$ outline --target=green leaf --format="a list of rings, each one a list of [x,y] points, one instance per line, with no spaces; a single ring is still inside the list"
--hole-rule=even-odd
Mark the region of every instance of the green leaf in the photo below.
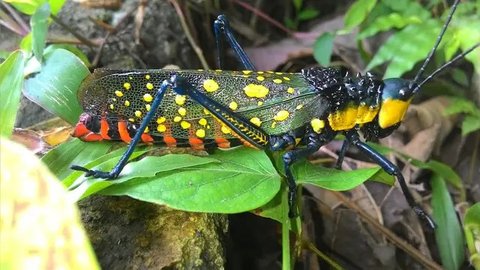
[[[375,5],[377,1],[375,0],[361,0],[354,2],[354,3],[347,12],[344,19],[344,25],[345,23],[344,29],[345,31],[349,31],[360,24],[362,22],[363,22],[369,13],[373,8]]]
[[[111,147],[111,144],[103,142],[94,142],[86,143],[78,139],[74,139],[59,145],[55,148],[49,151],[46,155],[42,157],[42,161],[46,164],[52,173],[60,179],[63,179],[73,172],[69,167],[73,164],[82,165],[87,162],[89,162],[106,154]]]
[[[382,169],[380,167],[376,167],[361,169],[350,171],[345,171],[327,168],[322,168],[313,165],[307,162],[294,165],[294,174],[296,175],[297,183],[315,185],[325,189],[339,191],[349,190],[358,186],[370,178]]]
[[[364,39],[368,37],[372,36],[378,33],[378,32],[382,32],[390,30],[394,28],[399,29],[404,27],[410,24],[417,24],[422,22],[418,17],[412,16],[405,17],[400,14],[396,13],[392,13],[387,15],[383,16],[377,18],[365,28],[362,32],[358,34],[357,39]]]
[[[331,33],[327,32],[325,33],[324,33],[316,39],[314,46],[314,57],[315,59],[320,65],[325,66],[329,66],[331,57],[333,50],[333,45],[335,37],[335,35]]]
[[[445,164],[438,161],[432,160],[427,161],[429,162],[423,162],[419,160],[414,159],[410,159],[410,162],[415,166],[424,169],[428,169],[443,177],[443,178],[453,186],[458,189],[462,190],[463,188],[463,183],[459,175],[449,166]]]
[[[28,53],[31,53],[32,49],[32,31],[22,38],[22,39],[19,46],[21,49]]]
[[[444,269],[449,269],[453,270],[460,269],[464,259],[464,245],[461,227],[455,211],[455,208],[448,192],[446,184],[440,175],[434,174],[432,178],[432,198],[433,216],[437,226],[435,233],[436,240]]]
[[[471,101],[467,99],[463,98],[458,98],[452,97],[448,99],[450,100],[450,102],[449,106],[444,110],[444,114],[448,116],[449,115],[457,114],[461,113],[470,114],[480,114],[480,109]]]
[[[471,264],[476,269],[480,269],[480,251],[477,247],[477,243],[480,243],[480,204],[478,202],[466,210],[464,221],[464,229],[466,241],[469,252],[470,259],[469,260]]]
[[[36,12],[39,7],[48,2],[51,8],[51,13],[55,15],[60,11],[63,6],[65,2],[65,0],[14,0],[3,0],[6,2],[11,4],[19,11],[23,13],[28,15],[32,15]]]
[[[399,77],[408,70],[411,70],[416,63],[427,56],[435,41],[439,28],[438,22],[433,20],[428,20],[421,24],[409,25],[389,38],[382,46],[368,65],[366,69],[369,70],[376,66],[377,66],[386,62],[390,62],[383,78],[394,78]],[[417,33],[423,33],[420,35]]]
[[[169,164],[166,171],[159,171],[155,177],[144,177],[118,183],[100,193],[110,195],[127,195],[137,199],[166,205],[173,208],[189,211],[224,213],[234,213],[248,211],[260,207],[272,199],[279,191],[281,178],[277,173],[270,161],[263,151],[241,148],[225,152],[218,151],[207,159],[207,163],[203,162],[205,158],[186,155],[171,155],[150,159],[146,162],[151,162],[157,159]],[[215,159],[220,162],[211,162]]]
[[[310,8],[300,11],[300,13],[298,15],[298,19],[302,21],[304,21],[312,19],[318,16],[319,12],[315,9]]]
[[[80,114],[83,111],[78,101],[77,92],[82,81],[90,74],[87,68],[80,59],[70,52],[62,49],[55,50],[47,48],[44,55],[44,61],[40,72],[31,76],[26,80],[25,85],[24,93],[28,98],[41,106],[48,111],[58,116],[72,124],[76,123]]]
[[[30,24],[31,26],[33,51],[35,56],[39,62],[42,62],[43,52],[45,46],[45,42],[48,29],[48,19],[50,15],[50,4],[46,3],[36,10],[36,11],[31,18]]]
[[[465,136],[468,134],[477,130],[480,130],[480,116],[476,115],[466,115],[462,123],[462,135]]]
[[[299,11],[303,5],[303,0],[294,0],[292,1],[294,6],[294,7],[296,11]]]
[[[4,62],[0,64],[0,120],[2,123],[0,126],[0,136],[10,136],[13,130],[17,112],[20,104],[20,99],[23,80],[23,70],[25,62],[24,52],[20,51],[15,51],[9,55],[9,56]]]
[[[78,47],[68,44],[53,44],[48,47],[49,51],[50,50],[64,49],[71,52],[72,53],[80,59],[84,64],[84,65],[88,67],[92,65],[91,64],[88,58]]]
[[[43,0],[3,0],[7,3],[9,3],[13,6],[19,11],[25,14],[29,15],[33,15],[37,9],[39,5],[43,4],[43,3],[47,1]]]

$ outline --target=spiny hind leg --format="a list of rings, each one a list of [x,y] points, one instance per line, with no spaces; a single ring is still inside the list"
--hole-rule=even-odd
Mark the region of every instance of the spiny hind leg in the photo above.
[[[231,48],[232,48],[237,58],[244,68],[248,70],[257,70],[244,50],[236,39],[230,26],[228,20],[226,16],[222,14],[218,16],[214,23],[214,27],[215,37],[217,49],[217,64],[219,68],[224,68],[222,59],[224,54],[224,49],[222,35],[224,35]]]

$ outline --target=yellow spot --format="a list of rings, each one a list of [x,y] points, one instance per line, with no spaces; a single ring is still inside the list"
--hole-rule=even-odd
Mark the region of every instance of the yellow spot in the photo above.
[[[285,110],[282,110],[278,112],[277,113],[274,117],[274,120],[278,121],[282,121],[286,120],[289,116],[289,112]]]
[[[274,121],[273,123],[272,121],[271,128],[275,128],[277,123],[277,122]]]
[[[247,75],[253,72],[250,70],[243,70],[243,72],[242,70],[243,74]]]
[[[197,71],[201,71],[200,72],[205,70],[203,69],[197,69]]]
[[[144,94],[143,99],[147,102],[151,102],[153,99],[153,97],[149,94]]]
[[[149,127],[147,126],[144,131],[143,133],[149,133]]]
[[[154,87],[152,83],[148,83],[147,82],[146,87],[148,90],[152,90]]]
[[[238,108],[238,104],[234,101],[233,101],[229,104],[229,108],[234,111],[235,110]]]
[[[381,128],[387,128],[396,124],[400,122],[403,118],[411,101],[411,99],[407,101],[403,101],[398,99],[387,99],[383,101],[380,109],[378,121]]]
[[[118,100],[116,98],[112,98],[112,101],[115,102]]]
[[[131,89],[131,84],[129,82],[125,82],[123,85],[123,87],[127,90]]]
[[[257,74],[264,74],[264,72],[262,71],[258,71]]]
[[[222,70],[221,69],[217,69],[214,71],[218,72],[222,72]]]
[[[295,92],[294,88],[290,87],[287,89],[287,93],[292,94],[296,93]]]
[[[142,112],[137,110],[138,111],[134,111],[136,112],[134,113],[137,118],[140,118],[142,116]]]
[[[195,134],[196,134],[196,136],[200,138],[204,138],[206,133],[204,129],[198,129]]]
[[[182,106],[180,105],[184,105],[186,100],[186,96],[184,95],[176,95],[175,98],[175,102],[176,104]]]
[[[296,110],[299,110],[303,108],[303,104],[300,104],[296,106]]]
[[[264,102],[262,101],[258,101],[257,105],[260,106],[264,104]]]
[[[160,124],[159,126],[158,124],[157,131],[161,132],[165,132],[166,130],[166,126],[162,124]]]
[[[151,109],[151,105],[150,104],[146,104],[145,107],[147,111],[150,111]]]
[[[205,115],[209,115],[211,113],[206,109],[204,107],[203,111]]]
[[[178,109],[178,113],[182,116],[185,116],[187,112],[185,108],[182,107]]]
[[[249,76],[251,75],[242,75],[242,77],[247,78],[251,77]]]
[[[128,106],[129,108],[130,104],[129,100],[125,100],[124,104],[127,108]]]
[[[254,117],[250,119],[250,122],[257,126],[261,126],[262,122],[258,117]]]
[[[166,120],[166,118],[162,116],[162,117],[157,118],[156,122],[158,123],[156,124],[161,124],[165,122]]]
[[[273,82],[277,84],[283,83],[282,82],[282,80],[280,79],[274,79]]]
[[[114,110],[114,105],[112,104],[110,104],[109,107],[111,110]]]
[[[275,72],[276,75],[282,75],[284,73],[280,72]]]
[[[259,81],[264,81],[265,79],[265,77],[261,76],[257,76],[256,80],[257,79]]]
[[[313,118],[310,123],[312,127],[312,128],[316,133],[320,133],[323,128],[325,127],[325,123],[324,121],[317,118]]]
[[[130,81],[131,80],[134,78],[131,76],[128,77]]]
[[[223,126],[222,125],[221,130],[224,134],[230,134],[231,132],[230,128],[227,127],[227,126]]]
[[[289,81],[290,81],[290,78],[288,77],[283,77],[284,80]]]
[[[182,119],[183,118],[179,116],[175,116],[174,118],[174,122],[180,122]]]
[[[270,70],[265,72],[267,72],[267,73],[271,74],[275,73],[274,72]]]
[[[208,79],[204,81],[203,84],[204,89],[208,92],[213,92],[219,89],[219,85],[218,84],[215,80],[211,79]]]
[[[146,76],[145,74],[145,79],[149,80],[151,77],[148,73]]]
[[[181,122],[180,124],[183,129],[187,129],[191,127],[191,124],[189,122],[185,121],[181,121]]]
[[[250,84],[246,86],[242,89],[244,90],[246,95],[249,97],[263,98],[266,97],[269,92],[269,89],[266,87],[262,85],[254,84]]]
[[[199,124],[203,126],[207,125],[207,120],[205,118],[201,118],[198,122]]]
[[[135,121],[133,118],[129,118],[128,121],[132,122],[136,122]]]
[[[123,96],[123,92],[117,90],[116,92],[115,90],[115,95],[119,97],[122,97]]]

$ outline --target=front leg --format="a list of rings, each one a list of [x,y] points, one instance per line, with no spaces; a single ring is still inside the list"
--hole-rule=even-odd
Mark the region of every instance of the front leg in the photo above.
[[[176,84],[177,76],[173,75],[170,79],[163,81],[160,87],[155,96],[155,98],[151,105],[151,109],[150,110],[143,119],[141,124],[130,143],[127,149],[113,169],[109,172],[102,171],[98,170],[91,170],[81,166],[76,165],[72,165],[71,169],[85,172],[85,177],[93,176],[94,178],[115,179],[117,178],[127,163],[130,157],[133,152],[135,147],[141,139],[141,137],[157,110],[160,105],[167,90],[172,88]]]

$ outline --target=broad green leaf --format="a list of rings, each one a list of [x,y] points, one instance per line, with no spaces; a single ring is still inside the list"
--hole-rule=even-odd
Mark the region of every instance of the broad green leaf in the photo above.
[[[50,171],[60,179],[64,178],[73,172],[69,167],[73,164],[82,165],[87,162],[89,162],[106,154],[111,147],[111,144],[102,142],[96,142],[86,143],[78,139],[74,139],[59,145],[50,151],[44,156],[42,157],[42,161],[46,164]]]
[[[449,115],[457,114],[461,113],[470,114],[476,114],[480,113],[480,111],[475,104],[471,101],[467,99],[463,98],[455,98],[453,97],[448,99],[451,101],[449,105],[444,111],[444,114],[448,116]]]
[[[454,205],[452,199],[451,199],[445,182],[440,175],[434,174],[432,178],[432,198],[433,216],[437,226],[435,231],[436,243],[437,243],[443,267],[448,270],[453,270],[460,269],[464,259],[464,244],[462,232],[460,224],[456,214]]]
[[[476,131],[480,129],[480,116],[478,115],[466,115],[462,123],[462,135],[465,136],[470,133]]]
[[[39,5],[43,4],[46,1],[42,0],[3,0],[7,3],[9,3],[13,6],[19,11],[25,14],[29,15],[33,15],[37,9]]]
[[[480,28],[480,17],[478,13],[470,17],[464,16],[457,18],[459,27],[455,28],[455,33],[454,38],[460,42],[460,46],[463,51],[468,49],[474,45],[480,42],[480,31],[477,30]],[[465,58],[471,62],[474,66],[476,71],[480,74],[480,49],[477,49],[466,56]]]
[[[68,44],[53,44],[48,47],[48,50],[51,50],[64,49],[71,52],[72,53],[80,59],[84,64],[84,65],[88,67],[92,65],[91,64],[88,58],[78,47]]]
[[[340,191],[349,190],[361,184],[372,177],[374,175],[382,169],[380,167],[376,167],[361,169],[350,171],[345,171],[327,168],[320,168],[309,163],[305,161],[305,163],[294,165],[294,172],[297,177],[297,183],[302,184],[311,184],[330,190]]]
[[[422,6],[419,2],[408,0],[382,0],[382,4],[386,5],[389,8],[398,13],[404,14],[404,16],[413,16],[418,17],[424,19],[430,18],[431,14],[429,10]]]
[[[427,56],[435,41],[439,28],[438,22],[433,20],[428,20],[421,24],[409,25],[389,38],[382,46],[368,65],[366,69],[369,70],[376,66],[386,62],[390,62],[383,78],[392,78],[399,77],[408,70],[411,70],[416,63]],[[417,33],[423,33],[420,35]]]
[[[303,10],[298,14],[298,18],[300,21],[304,21],[312,19],[318,16],[319,12],[317,10],[308,8]]]
[[[295,8],[295,10],[298,10],[296,11],[300,10],[303,5],[303,0],[294,0],[292,1]]]
[[[428,162],[424,162],[414,159],[410,159],[411,163],[415,166],[424,169],[428,169],[434,172],[439,175],[442,175],[443,178],[453,186],[458,189],[462,190],[463,188],[463,183],[459,175],[449,166],[443,163],[433,160],[429,160]]]
[[[50,4],[46,3],[36,10],[32,17],[30,22],[32,34],[32,41],[33,51],[35,56],[39,62],[42,62],[43,52],[45,46],[45,42],[48,29],[48,19],[50,15]]]
[[[363,22],[369,13],[373,8],[375,5],[377,1],[375,0],[361,0],[354,2],[354,3],[347,12],[344,19],[344,30],[348,31],[359,25],[362,21]]]
[[[32,15],[36,12],[39,7],[48,2],[51,8],[51,13],[55,15],[60,11],[63,6],[66,0],[13,0],[3,0],[8,3],[9,3],[13,6],[19,11],[23,13],[28,15]]]
[[[127,195],[137,199],[166,205],[173,208],[189,211],[225,213],[234,213],[248,211],[260,207],[272,199],[279,192],[281,179],[264,152],[250,149],[241,148],[226,152],[218,151],[208,159],[213,158],[221,162],[210,162],[203,164],[192,163],[192,159],[200,161],[205,158],[199,157],[171,155],[159,158],[168,159],[173,159],[169,164],[178,166],[173,171],[171,166],[168,171],[160,172],[154,177],[138,178],[116,184],[100,192],[109,195]]]
[[[20,104],[20,99],[23,80],[23,71],[25,60],[24,53],[21,51],[15,51],[2,63],[0,65],[0,120],[2,123],[0,126],[0,136],[10,136],[13,130],[17,112]]]
[[[314,52],[313,52],[315,60],[321,65],[324,66],[328,66],[330,65],[330,61],[333,50],[333,44],[335,37],[335,35],[331,33],[327,32],[326,32],[319,36],[316,40],[314,46]]]
[[[77,92],[82,81],[90,72],[80,59],[70,52],[62,49],[54,50],[47,48],[44,55],[44,60],[42,64],[41,71],[31,76],[26,80],[25,85],[24,93],[28,98],[41,106],[48,111],[60,117],[70,123],[75,124],[82,111],[77,96]]]
[[[20,43],[19,47],[23,50],[28,53],[31,53],[32,51],[32,31],[25,36],[23,38]]]
[[[410,24],[417,24],[422,22],[418,17],[412,16],[404,17],[400,14],[396,13],[392,13],[387,15],[378,17],[371,23],[360,33],[357,35],[357,39],[364,39],[368,37],[372,36],[378,33],[378,32],[382,32],[390,30],[393,28],[399,29],[404,27]]]
[[[469,252],[469,260],[471,264],[476,269],[480,269],[480,249],[476,246],[480,241],[480,204],[478,202],[466,210],[464,221],[464,230],[465,234],[466,242]]]

